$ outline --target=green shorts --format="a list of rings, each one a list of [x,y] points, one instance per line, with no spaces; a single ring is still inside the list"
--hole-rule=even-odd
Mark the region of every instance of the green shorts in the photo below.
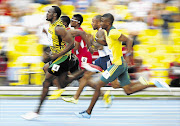
[[[120,82],[120,84],[123,88],[123,86],[130,84],[130,78],[128,72],[128,67],[126,61],[125,63],[123,56],[122,59],[122,65],[118,65],[112,64],[107,70],[103,72],[101,77],[101,81],[105,82],[106,84],[113,81],[114,81],[117,77]]]

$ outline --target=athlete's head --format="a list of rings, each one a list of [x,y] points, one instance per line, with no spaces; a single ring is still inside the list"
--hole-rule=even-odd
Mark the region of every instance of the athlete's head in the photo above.
[[[114,18],[112,14],[108,13],[104,14],[101,18],[101,26],[104,30],[105,29],[110,26],[112,26],[113,22],[114,22]]]
[[[46,17],[47,22],[48,21],[52,21],[54,18],[55,20],[59,18],[61,14],[61,9],[57,6],[52,6],[48,11]]]
[[[95,16],[92,20],[92,23],[91,24],[94,30],[98,30],[100,27],[101,19],[101,15],[99,15]]]
[[[67,27],[69,26],[70,22],[70,18],[67,16],[61,16],[61,20],[62,20],[64,26]]]
[[[83,19],[82,15],[78,14],[77,14],[73,15],[73,16],[71,20],[71,27],[81,26],[80,25],[82,24],[83,20]]]

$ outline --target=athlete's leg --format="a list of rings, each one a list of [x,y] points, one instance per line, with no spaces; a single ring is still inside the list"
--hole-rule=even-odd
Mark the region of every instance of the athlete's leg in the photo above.
[[[106,83],[100,80],[97,82],[95,83],[97,84],[92,84],[91,82],[91,85],[95,85],[95,91],[93,97],[89,106],[87,110],[85,111],[89,114],[91,114],[93,108],[99,97],[101,93],[101,90],[100,92],[101,87],[105,86],[106,84]]]
[[[153,85],[143,85],[139,83],[140,84],[136,84],[132,86],[130,85],[123,86],[123,88],[126,94],[129,95],[136,92],[140,91],[149,87],[156,87]]]
[[[116,88],[120,88],[121,87],[119,82],[117,77],[112,83],[111,81],[111,86],[116,89]]]
[[[79,86],[78,91],[77,89],[75,96],[74,94],[74,99],[79,99],[79,97],[85,86],[86,86],[89,79],[90,77],[91,79],[91,75],[95,73],[88,71],[86,71],[83,76],[79,81]]]
[[[136,92],[144,89],[150,87],[154,87],[154,85],[144,85],[139,82],[134,82],[132,83],[129,78],[128,70],[127,69],[119,76],[118,77],[118,78],[120,82],[122,87],[127,95],[129,95]]]
[[[43,88],[41,96],[39,105],[36,111],[36,113],[40,114],[39,113],[41,108],[41,106],[43,103],[48,93],[49,89],[50,86],[52,81],[52,80],[56,77],[48,72],[46,72],[46,76],[44,81],[43,84]]]

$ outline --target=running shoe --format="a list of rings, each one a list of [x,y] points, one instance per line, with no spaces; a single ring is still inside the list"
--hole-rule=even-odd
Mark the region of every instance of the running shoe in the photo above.
[[[171,89],[167,83],[160,79],[154,79],[152,80],[155,85],[157,86],[155,87],[161,88],[165,88],[169,90],[170,92],[171,90]]]
[[[75,97],[69,97],[65,98],[67,97],[62,97],[62,99],[66,102],[68,102],[76,104],[78,103],[78,98],[77,100],[75,99],[73,98]]]
[[[140,75],[139,79],[138,79],[141,84],[145,85],[149,85],[149,84],[145,78],[141,76]]]
[[[105,104],[105,107],[111,107],[113,99],[113,98],[110,94],[110,90],[109,90],[107,91],[106,91],[103,97],[103,100]]]
[[[80,118],[85,118],[90,119],[91,117],[91,115],[90,115],[85,111],[81,112],[75,112],[75,115]]]
[[[27,120],[34,120],[35,119],[40,115],[34,112],[30,112],[23,115],[21,115],[21,117]]]
[[[59,98],[61,95],[65,90],[63,89],[57,89],[59,90],[54,90],[54,91],[50,97],[47,99],[52,100]]]

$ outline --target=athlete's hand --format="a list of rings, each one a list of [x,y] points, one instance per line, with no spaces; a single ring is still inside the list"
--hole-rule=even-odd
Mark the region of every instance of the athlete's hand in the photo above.
[[[45,63],[49,62],[51,60],[50,55],[50,53],[45,51],[44,50],[43,54],[42,58],[43,57],[42,61]]]
[[[128,66],[132,66],[132,60],[133,56],[132,58],[132,53],[129,53],[125,54],[125,59],[128,65]]]
[[[95,50],[94,49],[93,47],[89,48],[88,51],[92,54],[93,54]]]

